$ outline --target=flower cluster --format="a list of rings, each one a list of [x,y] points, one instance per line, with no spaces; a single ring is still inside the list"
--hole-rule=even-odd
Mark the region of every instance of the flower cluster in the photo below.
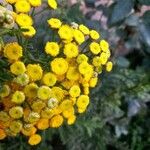
[[[90,95],[90,88],[94,88],[98,82],[98,74],[102,73],[102,69],[111,72],[113,64],[109,59],[111,55],[108,42],[102,39],[97,31],[91,30],[83,24],[79,25],[74,22],[70,25],[62,23],[58,18],[50,18],[48,22],[50,29],[54,31],[57,37],[55,40],[46,42],[43,52],[50,58],[47,64],[49,71],[44,70],[44,68],[41,64],[31,63],[25,63],[24,58],[25,51],[23,45],[17,43],[19,42],[7,43],[3,48],[3,57],[8,60],[10,64],[9,68],[14,77],[10,83],[6,82],[0,92],[0,104],[3,109],[0,112],[0,139],[3,139],[7,136],[15,136],[20,133],[29,137],[28,143],[31,145],[35,145],[41,142],[41,137],[37,132],[40,130],[45,130],[49,128],[59,128],[65,121],[68,125],[72,125],[75,121],[78,114],[85,112],[90,102],[89,93]],[[21,12],[17,15],[16,20],[17,24],[22,27],[26,26],[31,27],[33,22],[31,17],[24,13],[29,11],[31,6],[35,7],[41,5],[41,0],[6,0],[10,3],[15,5],[17,12]],[[48,3],[54,9],[58,6],[55,0],[49,0]],[[24,5],[19,3],[26,3]]]

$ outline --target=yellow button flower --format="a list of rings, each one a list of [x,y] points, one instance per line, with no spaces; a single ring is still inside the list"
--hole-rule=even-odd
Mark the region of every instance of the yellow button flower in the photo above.
[[[63,101],[62,102],[60,105],[60,109],[63,111],[67,110],[72,107],[72,101],[67,99]]]
[[[57,9],[57,4],[56,0],[48,0],[48,5],[53,9]]]
[[[109,61],[108,63],[107,61],[106,67],[106,71],[110,72],[111,71],[113,67],[113,63]]]
[[[28,31],[24,31],[22,32],[24,36],[28,38],[33,37],[36,33],[36,31],[33,26],[23,26],[20,28]]]
[[[15,5],[16,11],[22,13],[28,13],[30,11],[31,7],[29,2],[25,0],[17,0],[16,4]]]
[[[29,82],[29,76],[28,75],[24,73],[25,74],[18,75],[14,80],[14,81],[22,86],[24,86],[28,84]]]
[[[32,18],[28,15],[26,14],[21,13],[17,15],[16,18],[16,23],[20,26],[32,26],[33,22]]]
[[[66,75],[67,79],[76,81],[77,80],[78,80],[80,75],[76,67],[69,67],[69,68]]]
[[[79,24],[79,29],[83,34],[88,35],[89,35],[90,31],[89,30],[85,25],[81,24],[80,26]]]
[[[51,67],[52,71],[58,75],[62,75],[66,73],[68,69],[68,65],[67,61],[63,58],[55,58],[51,63]]]
[[[86,63],[88,61],[88,57],[84,54],[80,54],[79,56],[78,54],[77,61],[79,64],[85,61]]]
[[[63,117],[61,115],[57,115],[53,117],[50,121],[50,127],[55,128],[57,128],[61,126],[63,122]]]
[[[23,108],[20,106],[14,106],[16,107],[12,107],[9,111],[9,114],[12,118],[17,119],[24,117],[23,116]]]
[[[101,50],[99,44],[95,42],[92,42],[90,45],[90,51],[94,54],[96,55],[100,53]]]
[[[79,45],[83,43],[85,40],[84,34],[79,30],[75,29],[73,33],[74,35],[75,40]]]
[[[4,50],[4,56],[10,60],[17,60],[21,57],[22,57],[23,54],[22,49],[22,48],[18,43],[14,42],[15,43],[10,43],[5,45]]]
[[[51,89],[47,86],[41,86],[38,90],[37,94],[38,98],[44,100],[48,100],[50,97],[51,93]]]
[[[40,65],[36,64],[29,64],[27,67],[27,73],[30,78],[32,81],[36,81],[41,79],[43,74],[43,71]]]
[[[108,55],[106,53],[102,52],[100,55],[100,60],[102,65],[105,65],[106,64],[108,59]]]
[[[45,119],[43,118],[39,120],[36,125],[39,130],[46,130],[49,126],[49,119]]]
[[[97,77],[93,77],[95,78],[91,78],[89,83],[90,87],[95,87],[97,85],[98,79]]]
[[[93,59],[92,64],[96,67],[100,66],[101,64],[101,58],[99,56],[95,56]]]
[[[90,33],[90,37],[95,40],[98,40],[100,37],[99,33],[97,31],[93,30],[91,30]]]
[[[76,120],[76,116],[74,115],[72,115],[68,118],[67,123],[69,125],[75,124],[74,123]]]
[[[60,101],[64,98],[65,94],[64,96],[64,91],[59,87],[52,87],[51,91],[53,94],[53,98],[55,98],[59,101]]]
[[[88,106],[89,102],[89,97],[86,95],[82,95],[77,99],[77,103],[76,104],[78,108],[86,108]]]
[[[61,39],[67,40],[71,41],[69,40],[72,40],[73,36],[73,33],[71,27],[70,27],[67,25],[62,25],[59,29],[58,33]]]
[[[28,141],[29,144],[33,146],[34,145],[36,145],[40,143],[42,139],[40,135],[39,134],[35,134],[31,136],[30,137]]]
[[[68,45],[67,43],[64,47],[64,54],[69,58],[77,57],[79,52],[78,47],[76,44],[70,43]]]
[[[46,105],[42,100],[37,100],[35,101],[34,101],[31,107],[32,107],[33,111],[38,112],[40,112],[44,107],[45,109]]]
[[[57,79],[56,75],[50,72],[49,72],[45,74],[44,73],[43,79],[43,83],[48,86],[54,86],[56,83]]]
[[[106,52],[109,51],[109,45],[107,41],[103,40],[100,41],[100,46],[102,50],[102,51]]]
[[[84,75],[86,74],[90,74],[88,73],[91,72],[93,70],[91,65],[86,62],[82,62],[79,66],[79,72]]]
[[[26,68],[23,62],[19,61],[14,62],[10,67],[10,70],[13,74],[18,75],[23,74],[26,70]]]
[[[12,121],[10,124],[10,130],[15,133],[19,133],[20,132],[22,128],[22,124],[21,121]]]
[[[61,27],[62,23],[59,19],[55,18],[52,18],[48,20],[48,24],[49,24],[51,28],[57,29]]]
[[[79,86],[78,85],[74,85],[74,87],[73,85],[69,91],[70,96],[73,97],[78,97],[79,96],[81,91]]]
[[[3,85],[2,89],[0,91],[0,97],[2,98],[7,97],[10,93],[10,87],[7,85]]]
[[[57,107],[59,102],[56,98],[51,98],[48,100],[48,104],[47,104],[49,108],[52,108],[50,109]]]
[[[24,92],[27,97],[31,98],[35,98],[37,96],[37,92],[38,88],[37,84],[33,83],[29,83],[31,84],[26,85],[24,89]]]
[[[56,56],[59,54],[59,45],[55,42],[47,42],[45,47],[45,51],[47,54],[51,54],[50,55],[55,57]]]
[[[12,97],[11,101],[17,104],[20,104],[24,102],[25,98],[25,97],[24,93],[20,91],[16,91],[12,96]]]

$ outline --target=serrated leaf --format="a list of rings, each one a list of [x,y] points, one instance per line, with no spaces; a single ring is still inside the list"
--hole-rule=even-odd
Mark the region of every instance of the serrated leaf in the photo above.
[[[121,21],[127,17],[130,13],[133,7],[133,0],[118,0],[116,4],[114,5],[110,19],[110,20],[109,24],[112,25],[113,25]]]

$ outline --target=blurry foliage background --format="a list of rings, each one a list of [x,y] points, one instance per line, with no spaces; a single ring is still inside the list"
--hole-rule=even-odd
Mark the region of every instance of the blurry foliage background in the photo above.
[[[29,147],[21,136],[15,138],[9,138],[1,142],[0,146],[0,150],[46,150],[124,150],[150,150],[150,68],[150,0],[79,0],[74,2],[69,0],[59,0],[59,9],[55,12],[47,12],[45,6],[43,6],[44,12],[37,10],[35,18],[38,14],[38,18],[36,21],[36,25],[38,32],[35,38],[30,42],[35,44],[33,48],[36,46],[39,50],[43,48],[46,41],[54,39],[55,37],[50,36],[52,31],[47,30],[48,26],[45,22],[49,17],[57,17],[65,22],[69,23],[73,22],[86,24],[89,28],[93,28],[99,31],[102,37],[108,40],[111,46],[112,54],[112,59],[115,66],[113,70],[110,74],[102,73],[100,82],[96,88],[92,90],[91,97],[91,103],[88,110],[85,114],[78,116],[77,122],[71,126],[65,125],[58,129],[50,129],[43,133],[43,142],[39,145],[35,147]],[[0,68],[4,68],[6,64],[0,63]],[[36,59],[40,54],[40,50],[35,57]],[[0,75],[0,80],[4,77]]]

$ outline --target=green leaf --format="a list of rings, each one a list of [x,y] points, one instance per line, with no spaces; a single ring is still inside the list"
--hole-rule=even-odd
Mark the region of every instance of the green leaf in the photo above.
[[[139,3],[143,5],[150,5],[150,0],[138,0]]]
[[[118,0],[116,4],[114,5],[110,18],[110,20],[109,24],[112,25],[113,25],[121,21],[127,17],[130,13],[133,7],[133,0]]]

